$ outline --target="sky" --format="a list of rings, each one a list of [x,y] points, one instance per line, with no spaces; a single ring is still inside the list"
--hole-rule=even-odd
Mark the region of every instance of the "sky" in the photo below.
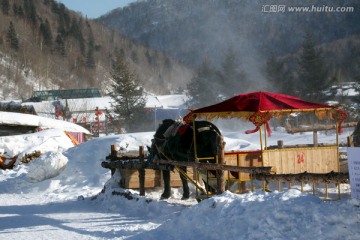
[[[57,1],[62,3],[69,9],[77,12],[81,12],[84,17],[86,16],[89,18],[95,18],[99,17],[116,8],[123,7],[127,6],[130,3],[135,1],[137,0],[59,0]]]
[[[185,201],[180,200],[182,193],[181,188],[172,188],[172,198],[165,200],[159,200],[162,189],[146,189],[146,196],[140,196],[138,191],[120,188],[118,184],[121,176],[118,172],[112,176],[109,171],[100,165],[110,153],[110,145],[115,144],[124,148],[124,152],[138,150],[139,146],[150,145],[154,132],[102,136],[77,145],[73,144],[64,132],[67,125],[57,129],[50,129],[36,133],[13,136],[0,137],[0,152],[7,152],[5,156],[19,156],[14,168],[10,170],[0,170],[0,234],[3,239],[11,240],[28,239],[65,239],[100,239],[162,239],[166,240],[181,239],[191,240],[196,239],[275,239],[279,240],[300,239],[334,240],[339,239],[355,240],[360,239],[360,199],[351,198],[351,190],[349,184],[341,184],[341,200],[337,200],[337,187],[329,185],[329,195],[334,201],[322,201],[325,191],[323,185],[317,184],[316,195],[312,194],[312,184],[304,184],[304,191],[301,193],[299,184],[293,183],[291,190],[283,183],[281,191],[262,192],[260,182],[255,182],[255,191],[244,194],[235,194],[228,191],[197,203],[194,197],[195,188],[190,183],[191,197]],[[227,151],[258,149],[258,134],[245,134],[241,132],[224,133]],[[305,143],[312,140],[312,133],[290,134],[275,130],[269,140],[269,145],[276,144],[277,136],[287,142]],[[39,149],[43,154],[38,158],[28,163],[20,163],[20,157]],[[319,132],[319,142],[334,142],[334,135]],[[345,128],[346,132],[340,136],[340,141],[345,141],[350,131]],[[272,188],[277,189],[277,183]]]

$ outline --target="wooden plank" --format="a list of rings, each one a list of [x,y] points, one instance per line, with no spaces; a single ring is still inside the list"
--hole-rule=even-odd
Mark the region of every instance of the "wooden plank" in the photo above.
[[[273,181],[292,182],[292,183],[297,182],[312,182],[333,183],[337,184],[344,183],[349,183],[349,174],[347,173],[334,172],[324,173],[313,173],[303,172],[305,173],[289,174],[258,174],[254,177],[259,180],[263,180],[269,182]]]
[[[262,167],[261,155],[261,151],[250,151],[248,152],[236,152],[232,153],[232,152],[225,153],[225,164],[227,165],[245,167]],[[245,172],[239,172],[239,177],[237,177],[237,175],[233,176],[233,174],[225,173],[232,178],[236,178],[243,181],[250,180],[250,174]]]
[[[339,171],[338,146],[329,146],[327,147],[299,148],[288,148],[272,150],[264,150],[264,166],[271,166],[275,169],[277,174],[286,174],[290,173],[294,174],[304,172],[324,173],[332,171]]]
[[[206,163],[194,162],[183,162],[167,160],[157,160],[153,162],[155,163],[166,164],[170,165],[179,166],[195,167],[200,169],[215,170],[225,170],[237,172],[253,173],[261,173],[259,172],[265,173],[269,173],[271,168],[271,166],[257,167],[251,167],[233,166],[221,164]]]
[[[291,134],[304,132],[319,131],[333,130],[336,129],[336,124],[324,125],[306,126],[298,127],[292,127],[287,123],[285,127],[287,132],[287,133],[291,133]],[[344,128],[348,128],[355,127],[357,123],[358,122],[351,122],[347,123],[343,123],[341,127]]]
[[[121,179],[120,183],[123,188],[124,188],[140,189],[139,174],[137,170],[129,169],[120,169]],[[156,170],[149,169],[145,169],[145,174],[144,185],[145,189],[147,188],[151,188],[160,186],[160,179],[161,181],[160,171]]]
[[[120,169],[120,173],[122,178],[121,183],[122,187],[127,188],[138,189],[140,188],[139,179],[139,173],[137,170],[131,169]],[[160,187],[161,185],[161,171],[159,170],[145,169],[145,188],[149,188]],[[176,171],[171,171],[170,173],[171,185],[173,187],[181,187],[182,185],[180,174]],[[192,171],[190,169],[186,169],[189,176],[191,176]]]

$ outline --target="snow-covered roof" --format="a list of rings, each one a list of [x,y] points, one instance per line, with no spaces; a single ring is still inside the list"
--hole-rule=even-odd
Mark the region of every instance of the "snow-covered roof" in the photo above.
[[[70,122],[54,119],[38,116],[37,115],[25,114],[9,112],[4,112],[0,111],[0,124],[17,125],[30,126],[34,126],[42,128],[55,129],[60,129],[65,131],[74,132],[82,132],[80,133],[90,134],[90,132],[86,129],[76,124],[74,124]]]
[[[163,109],[170,108],[186,108],[186,101],[189,99],[185,96],[187,95],[178,94],[176,95],[168,95],[154,96],[148,95],[146,99],[146,107],[149,108],[165,108]]]
[[[106,108],[110,113],[112,108],[112,102],[113,102],[112,98],[108,96],[103,97],[89,98],[74,99],[60,100],[49,101],[35,102],[25,102],[21,105],[32,105],[36,111],[39,116],[51,118],[55,118],[55,105],[60,103],[64,107],[67,105],[71,114],[71,118],[76,120],[78,122],[91,122],[95,121],[95,110],[98,106],[98,109],[104,111]],[[162,95],[158,96],[150,94],[146,95],[146,108],[161,109],[167,109],[171,110],[176,109],[186,109],[186,103],[187,99],[186,95],[179,94],[175,95]],[[104,121],[106,116],[102,113],[99,117],[99,121]]]
[[[350,97],[357,96],[360,94],[358,90],[359,84],[355,82],[345,82],[343,83],[339,83],[341,84],[331,86],[330,89],[325,92],[325,94],[330,95],[335,94],[335,96],[346,96]]]
[[[94,111],[97,106],[100,109],[111,109],[112,107],[110,103],[114,101],[108,96],[103,96],[105,97],[89,98],[76,99],[58,100],[53,101],[31,102],[25,102],[21,105],[33,105],[35,109],[39,114],[45,112],[54,112],[54,102],[58,101],[64,106],[68,104],[70,111],[87,111],[92,110]],[[185,108],[185,104],[187,100],[186,95],[177,94],[179,95],[164,95],[158,96],[150,95],[146,96],[146,108]]]

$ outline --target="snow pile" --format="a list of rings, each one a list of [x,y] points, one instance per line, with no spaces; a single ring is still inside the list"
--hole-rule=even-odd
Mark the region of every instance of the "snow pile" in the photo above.
[[[58,176],[63,170],[67,164],[68,160],[61,152],[47,152],[41,156],[33,161],[30,162],[28,168],[28,177],[29,181],[34,182],[38,182]]]
[[[320,200],[316,197],[310,196],[297,190],[288,190],[290,191],[280,193],[276,191],[272,193],[266,193],[258,191],[244,195],[237,195],[227,192],[219,196],[214,197],[181,212],[180,216],[165,223],[154,231],[146,234],[147,239],[155,239],[159,236],[164,236],[164,239],[229,239],[237,236],[242,239],[338,239],[342,236],[359,236],[360,232],[359,225],[359,201],[353,200],[341,202],[333,202],[327,203]],[[349,213],[346,217],[343,215],[346,208]],[[182,230],[175,231],[180,225]],[[191,229],[191,231],[186,231],[186,229]]]
[[[117,184],[118,179],[114,177],[106,183],[106,189],[97,196],[95,201],[107,211],[114,212],[119,212],[129,217],[141,216],[142,220],[149,221],[147,230],[136,235],[133,239],[227,239],[236,237],[243,239],[358,239],[360,235],[360,200],[351,199],[329,202],[324,201],[315,196],[304,193],[297,189],[292,189],[282,192],[275,191],[270,193],[259,190],[241,195],[235,194],[227,191],[222,194],[200,202],[189,205],[185,203],[169,204],[173,199],[162,201],[139,196],[137,191],[120,189]]]
[[[18,154],[18,158],[24,157],[26,153],[27,154],[37,151],[44,153],[47,151],[62,152],[74,146],[70,139],[66,135],[63,130],[57,129],[49,129],[33,134],[29,134],[19,135],[8,137],[0,137],[0,152],[5,153],[6,151],[6,156],[12,157]]]

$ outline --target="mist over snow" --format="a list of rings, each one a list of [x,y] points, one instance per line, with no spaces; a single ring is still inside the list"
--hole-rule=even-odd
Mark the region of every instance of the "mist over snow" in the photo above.
[[[349,67],[357,58],[354,49],[358,49],[358,36],[360,32],[359,19],[359,1],[355,0],[334,1],[328,0],[257,0],[238,0],[234,1],[214,0],[209,1],[185,0],[169,1],[165,0],[136,1],[127,7],[116,9],[96,20],[112,29],[120,32],[127,37],[152,48],[156,49],[194,69],[200,66],[205,59],[212,64],[213,68],[220,71],[225,58],[229,51],[236,56],[237,64],[245,74],[246,81],[251,86],[239,86],[240,92],[255,91],[266,89],[270,91],[279,91],[273,82],[270,82],[266,70],[267,63],[272,58],[285,61],[284,68],[287,72],[276,78],[276,81],[285,82],[292,78],[300,82],[298,75],[300,70],[298,62],[307,31],[313,33],[315,46],[323,52],[323,59],[330,77],[338,77],[336,72],[341,71],[341,79],[347,81],[355,79],[358,74],[354,68]],[[354,11],[344,12],[321,11],[317,12],[296,12],[289,10],[293,7],[308,8],[316,7],[320,8],[353,7]],[[241,79],[231,79],[235,82],[239,83]],[[284,7],[283,12],[279,7]]]

